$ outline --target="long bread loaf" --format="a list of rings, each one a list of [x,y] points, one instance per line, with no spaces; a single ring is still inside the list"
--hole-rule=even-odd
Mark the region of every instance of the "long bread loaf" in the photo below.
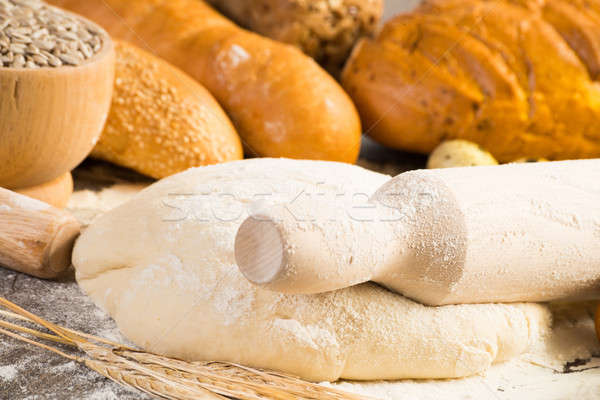
[[[334,160],[354,163],[358,155],[360,144],[360,122],[353,103],[340,86],[311,59],[292,46],[283,44],[243,30],[200,0],[50,0],[54,4],[81,14],[99,23],[115,37],[130,41],[176,65],[203,84],[217,99],[228,113],[249,152],[264,156]]]
[[[207,1],[242,26],[276,40],[295,45],[312,57],[334,75],[338,75],[356,41],[363,36],[370,36],[375,32],[383,12],[383,0],[343,0],[339,1],[315,0],[209,0]]]
[[[115,85],[110,112],[100,139],[93,150],[92,156],[124,166],[155,178],[162,178],[193,167],[243,159],[242,144],[230,120],[214,98],[205,88],[182,71],[162,60],[128,43],[117,41],[116,47]]]

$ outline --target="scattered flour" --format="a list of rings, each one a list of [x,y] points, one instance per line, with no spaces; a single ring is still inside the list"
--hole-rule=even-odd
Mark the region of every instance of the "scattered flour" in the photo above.
[[[119,397],[115,394],[113,390],[109,388],[105,388],[107,389],[101,389],[94,392],[86,396],[86,400],[119,400]]]
[[[383,400],[487,400],[563,400],[567,399],[592,400],[600,398],[600,375],[597,369],[589,370],[568,374],[559,374],[552,370],[542,367],[533,365],[521,359],[517,359],[506,363],[492,366],[484,375],[454,380],[408,380],[393,382],[344,382],[333,384],[323,382],[323,386],[332,386],[345,391],[368,396]]]
[[[53,372],[58,373],[71,373],[76,370],[79,366],[75,361],[69,361],[67,362],[59,365],[53,366]]]
[[[491,366],[484,374],[461,379],[433,380],[410,380],[378,382],[357,382],[321,383],[326,386],[331,386],[354,393],[371,396],[383,400],[463,400],[467,399],[520,400],[561,400],[565,399],[594,400],[600,398],[600,343],[596,337],[593,318],[595,302],[575,304],[565,304],[555,303],[550,305],[554,320],[551,333],[534,343],[530,351],[511,361]]]
[[[0,380],[4,380],[9,381],[13,379],[17,376],[18,372],[17,368],[15,366],[9,365],[5,365],[7,366],[0,366]]]
[[[330,331],[320,328],[315,325],[310,325],[304,326],[299,321],[292,319],[277,319],[273,321],[273,328],[282,330],[292,334],[292,338],[317,350],[321,349],[327,346],[336,346],[339,344]]]
[[[88,224],[97,216],[124,203],[148,185],[140,184],[116,184],[97,192],[90,190],[82,190],[74,192],[70,198],[67,209],[71,212],[84,224]]]
[[[26,210],[34,211],[38,211],[47,209],[51,206],[48,204],[35,199],[25,196],[19,196],[17,197],[13,197],[10,201],[11,205],[14,207]],[[9,206],[10,210],[10,204]]]

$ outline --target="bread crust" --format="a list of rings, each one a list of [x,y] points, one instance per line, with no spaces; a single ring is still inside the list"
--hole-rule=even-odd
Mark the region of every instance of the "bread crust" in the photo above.
[[[242,0],[208,0],[217,8],[242,26],[271,38],[297,46],[306,54],[312,57],[334,75],[338,75],[356,41],[365,36],[370,36],[375,33],[383,12],[383,0],[343,0],[334,2],[326,0],[256,0],[252,1]]]
[[[595,43],[578,39],[594,21],[588,17],[585,25],[573,19],[554,24],[549,15],[565,8],[562,0],[548,0],[540,6],[529,0],[434,0],[426,3],[412,13],[396,17],[386,25],[376,39],[363,41],[355,50],[343,73],[342,82],[357,104],[367,132],[377,140],[391,147],[429,154],[441,141],[449,139],[466,139],[477,143],[488,150],[501,162],[527,157],[552,159],[587,158],[600,156],[600,89],[590,76],[597,69]],[[580,31],[566,40],[566,32],[575,27]],[[576,48],[569,41],[582,44]]]
[[[117,40],[116,51],[115,86],[109,115],[101,137],[92,152],[92,156],[118,164],[155,178],[162,178],[193,167],[243,159],[241,141],[228,117],[214,98],[205,88],[180,70],[164,61],[132,45]]]
[[[82,14],[104,26],[112,35],[146,48],[178,67],[200,82],[212,93],[227,112],[241,137],[248,153],[263,156],[355,162],[359,154],[361,130],[359,118],[353,103],[337,82],[311,59],[292,46],[277,42],[239,28],[200,0],[53,0],[52,3]]]

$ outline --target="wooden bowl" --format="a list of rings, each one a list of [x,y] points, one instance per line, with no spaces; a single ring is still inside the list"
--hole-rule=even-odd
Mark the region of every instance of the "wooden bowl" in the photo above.
[[[103,41],[103,47],[97,54],[78,66],[52,68],[20,69],[0,67],[0,186],[13,189],[33,186],[51,181],[71,170],[89,154],[99,137],[108,114],[114,82],[114,46],[108,34],[95,23],[85,21],[99,31]]]

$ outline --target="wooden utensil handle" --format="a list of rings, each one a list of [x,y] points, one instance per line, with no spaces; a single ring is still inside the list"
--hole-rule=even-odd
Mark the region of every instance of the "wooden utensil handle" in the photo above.
[[[65,271],[71,264],[71,254],[74,242],[80,231],[80,224],[72,215],[65,211],[53,207],[47,204],[9,190],[0,188],[0,266],[8,268],[42,278],[55,278]]]
[[[600,299],[600,159],[507,165],[408,171],[388,181],[374,193],[370,200],[372,213],[366,218],[357,219],[347,216],[317,220],[298,218],[285,207],[273,207],[247,219],[240,225],[235,242],[235,256],[240,270],[248,280],[264,288],[284,293],[311,294],[335,290],[371,280],[426,305],[508,302],[537,302],[564,299]],[[320,209],[323,203],[306,196],[302,200],[302,210]]]

